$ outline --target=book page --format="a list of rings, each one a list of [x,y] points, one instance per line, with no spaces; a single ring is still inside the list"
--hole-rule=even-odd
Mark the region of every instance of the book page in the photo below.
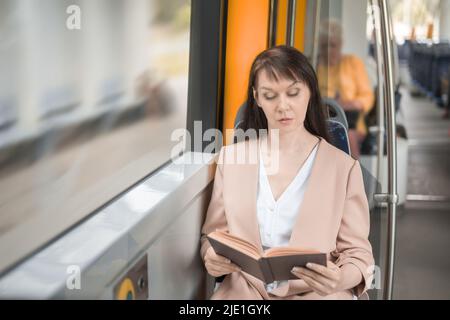
[[[321,253],[318,250],[289,247],[275,247],[277,248],[272,248],[265,251],[264,256],[267,257],[285,256],[303,254],[317,254]]]

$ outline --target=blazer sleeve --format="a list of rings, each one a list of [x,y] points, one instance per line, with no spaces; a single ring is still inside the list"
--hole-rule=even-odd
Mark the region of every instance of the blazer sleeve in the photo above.
[[[364,187],[361,168],[359,162],[355,161],[350,171],[347,184],[346,197],[344,205],[344,210],[339,231],[337,236],[336,251],[334,255],[338,257],[335,263],[339,267],[350,263],[356,266],[361,273],[363,278],[362,282],[353,289],[355,295],[359,297],[367,291],[372,282],[374,261],[371,244],[368,239],[370,228],[370,221],[369,208]]]
[[[223,197],[223,173],[224,147],[222,147],[218,157],[218,162],[216,168],[214,181],[212,193],[209,205],[207,211],[206,216],[201,232],[201,247],[200,252],[203,260],[206,252],[210,246],[209,242],[206,237],[206,235],[215,230],[228,231],[228,226],[225,214],[224,202]]]

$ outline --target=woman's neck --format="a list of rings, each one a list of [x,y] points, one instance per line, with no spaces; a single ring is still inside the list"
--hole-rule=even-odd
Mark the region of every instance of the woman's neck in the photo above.
[[[318,138],[313,135],[307,131],[303,125],[296,129],[288,132],[280,130],[278,132],[278,149],[280,153],[285,154],[294,154],[303,151],[308,148],[311,144],[316,142]],[[269,130],[268,141],[270,146],[273,147],[271,136],[271,130]]]

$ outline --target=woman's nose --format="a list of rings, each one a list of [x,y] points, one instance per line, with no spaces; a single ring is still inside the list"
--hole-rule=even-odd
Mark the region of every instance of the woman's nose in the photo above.
[[[281,97],[281,98],[278,105],[278,111],[285,111],[289,109],[289,104],[286,98],[285,97]]]

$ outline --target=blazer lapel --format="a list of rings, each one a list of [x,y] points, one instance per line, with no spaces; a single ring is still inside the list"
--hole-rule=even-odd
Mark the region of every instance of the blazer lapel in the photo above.
[[[320,230],[321,219],[317,216],[321,214],[317,209],[319,203],[324,200],[324,195],[320,192],[328,174],[324,171],[328,167],[325,163],[329,160],[326,156],[326,142],[321,138],[316,155],[308,181],[302,203],[299,210],[290,239],[289,245],[295,247],[302,247],[314,249],[314,247],[311,248],[312,244],[319,242],[321,242],[320,235],[316,230]]]
[[[259,144],[257,139],[245,142],[227,146],[227,149],[225,162],[227,163],[226,170],[229,170],[225,176],[225,183],[228,196],[224,199],[226,202],[226,207],[237,214],[233,214],[233,233],[256,246],[260,254],[264,253],[260,236],[256,205],[257,197],[257,191],[259,179]],[[269,298],[262,281],[246,273],[241,273],[247,280],[261,295],[265,299]],[[244,161],[237,161],[238,157],[243,155],[250,156]]]
[[[227,170],[231,171],[226,175],[233,178],[228,181],[228,188],[229,196],[227,205],[233,208],[232,211],[238,213],[235,215],[237,222],[233,224],[236,235],[239,236],[255,245],[261,254],[263,251],[261,241],[257,216],[257,207],[256,207],[259,170],[259,144],[257,140],[253,140],[246,142],[227,146]],[[248,157],[243,160],[238,158],[245,154]]]

